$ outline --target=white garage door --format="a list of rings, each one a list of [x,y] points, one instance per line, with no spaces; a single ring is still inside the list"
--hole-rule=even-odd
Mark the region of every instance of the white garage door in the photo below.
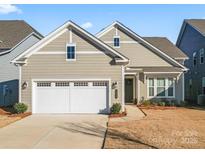
[[[108,111],[108,82],[104,81],[89,81],[91,82],[86,81],[64,82],[59,81],[57,82],[36,82],[35,85],[35,97],[33,106],[34,108],[34,113],[107,113]]]

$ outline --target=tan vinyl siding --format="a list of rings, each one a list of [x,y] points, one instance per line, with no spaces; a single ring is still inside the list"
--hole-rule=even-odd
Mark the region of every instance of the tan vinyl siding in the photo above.
[[[120,40],[123,41],[137,41],[135,40],[120,30],[118,28],[118,35],[120,36]]]
[[[131,41],[134,43],[120,43],[120,48],[113,48],[118,51],[130,59],[130,62],[128,66],[138,67],[141,66],[171,66],[171,65],[153,52],[144,46],[139,43],[135,40],[120,30],[118,30],[118,34],[120,37],[120,41]],[[108,41],[107,44],[113,47],[113,36],[115,36],[116,35],[115,30],[115,28],[112,29],[100,38],[102,40],[106,42],[107,41]]]
[[[115,28],[112,28],[111,30],[106,33],[102,36],[100,38],[101,40],[106,41],[113,41],[113,36],[117,35],[116,34],[116,32]]]
[[[74,44],[75,42],[76,46],[76,50],[79,51],[98,51],[101,49],[99,49],[94,45],[91,44],[93,43],[85,39],[74,31],[73,30],[72,40]]]
[[[87,79],[93,79],[97,78],[102,79],[108,79],[110,78],[112,82],[118,82],[119,96],[120,97],[116,100],[114,97],[114,92],[112,89],[112,103],[115,102],[121,102],[121,95],[122,91],[121,86],[122,88],[121,82],[122,78],[121,71],[121,66],[117,65],[111,65],[108,63],[112,60],[111,58],[107,56],[102,54],[90,55],[81,54],[77,55],[77,60],[73,62],[69,62],[65,60],[65,55],[61,54],[57,55],[32,55],[28,60],[28,64],[22,67],[22,82],[28,82],[28,86],[29,85],[26,89],[22,90],[22,102],[29,104],[31,110],[32,90],[32,82],[31,84],[32,79],[76,79],[74,78],[80,79],[78,78]]]
[[[50,51],[48,52],[55,51],[65,51],[66,49],[66,43],[68,40],[67,32],[64,33],[49,43],[40,50],[37,52]]]
[[[140,44],[138,43],[130,44],[125,43],[121,43],[120,46],[120,48],[116,48],[116,50],[117,50],[121,53],[127,57],[129,57],[130,61],[129,65],[127,66],[132,66],[136,67],[141,66],[172,66],[169,63],[162,59],[151,51]]]
[[[57,52],[55,51],[66,51],[66,44],[69,43],[70,43],[70,37],[69,37],[70,35],[68,29],[67,31],[49,43],[39,51],[41,52],[46,51],[46,52],[50,51],[49,52],[53,51]],[[76,51],[98,51],[101,49],[99,49],[93,45],[92,46],[92,42],[89,41],[84,38],[78,34],[73,30],[72,33],[72,43],[75,43],[76,45]]]

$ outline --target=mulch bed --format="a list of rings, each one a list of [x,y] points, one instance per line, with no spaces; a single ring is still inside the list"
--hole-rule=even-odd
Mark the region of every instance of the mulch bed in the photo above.
[[[121,112],[123,113],[115,114],[111,114],[110,113],[109,118],[114,118],[123,117],[127,116],[127,113],[125,112]]]
[[[138,105],[138,108],[143,109],[149,109],[160,110],[164,110],[177,109],[177,107],[175,106],[156,106],[152,105],[154,106],[148,105],[150,106],[144,106],[140,105],[139,107]]]
[[[125,111],[121,113],[115,114],[111,114],[110,113],[109,118],[116,118],[123,117],[127,116],[127,112],[125,107]]]
[[[25,112],[25,113],[16,114],[12,114],[7,117],[17,117],[24,118],[31,115],[33,113],[29,112]]]
[[[0,110],[0,115],[7,115],[9,117],[18,117],[23,118],[28,116],[31,115],[31,112],[27,112],[18,114],[14,113],[14,110],[10,107],[1,107]]]

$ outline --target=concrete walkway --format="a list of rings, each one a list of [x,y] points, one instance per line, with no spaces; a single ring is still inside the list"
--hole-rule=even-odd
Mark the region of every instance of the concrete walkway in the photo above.
[[[110,118],[110,121],[113,122],[124,122],[138,120],[143,119],[141,118],[145,117],[145,114],[135,105],[126,105],[127,116],[123,117],[115,118]]]
[[[84,115],[80,114],[78,115],[32,115],[26,118],[9,125],[0,129],[0,148],[21,148],[25,149],[30,148],[70,148],[74,149],[85,148],[98,149],[102,147],[104,141],[104,137],[107,127],[107,123],[108,119],[106,115]]]

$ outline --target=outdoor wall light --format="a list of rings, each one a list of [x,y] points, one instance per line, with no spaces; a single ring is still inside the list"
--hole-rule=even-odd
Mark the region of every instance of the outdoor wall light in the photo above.
[[[113,82],[112,84],[112,88],[115,89],[117,88],[118,83],[117,82]]]
[[[28,86],[28,82],[25,81],[22,85],[22,89],[26,89]]]

